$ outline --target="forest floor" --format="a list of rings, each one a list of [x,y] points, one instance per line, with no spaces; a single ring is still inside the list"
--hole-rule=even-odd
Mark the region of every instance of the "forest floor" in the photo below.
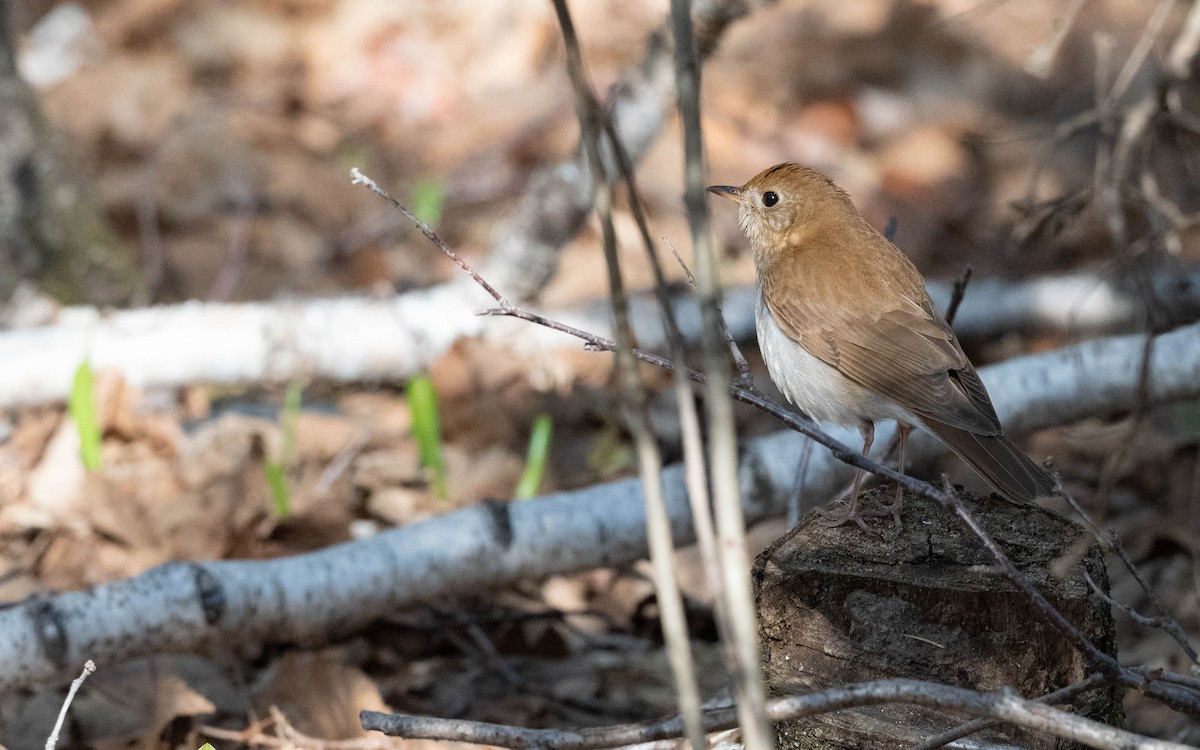
[[[549,3],[383,3],[370,0],[115,0],[74,6],[88,23],[59,50],[63,30],[25,34],[23,59],[50,120],[88,178],[114,227],[149,268],[143,303],[399,293],[450,280],[458,269],[347,175],[357,165],[401,199],[426,206],[442,235],[469,258],[483,258],[495,224],[510,213],[538,167],[570,158],[578,132],[557,29]],[[74,426],[60,403],[0,413],[0,602],[127,578],[168,560],[257,559],[300,553],[493,498],[511,498],[521,476],[532,423],[547,413],[555,426],[543,493],[634,475],[636,458],[615,414],[609,355],[571,351],[518,355],[469,338],[458,343],[428,370],[438,395],[449,483],[447,498],[436,497],[420,464],[406,393],[395,385],[305,383],[288,477],[290,512],[277,513],[264,467],[283,439],[283,386],[192,387],[176,393],[129,388],[117,371],[96,373],[104,470],[85,474],[68,446]],[[1019,210],[1091,184],[1096,140],[1088,135],[1050,150],[1054,128],[1095,103],[1096,39],[1107,33],[1119,62],[1132,50],[1156,3],[1116,0],[1088,2],[1043,75],[1030,62],[1052,40],[1069,2],[949,0],[930,2],[788,0],[755,7],[729,30],[704,70],[703,111],[712,183],[740,184],[764,167],[787,159],[809,163],[834,175],[878,227],[896,219],[896,241],[929,278],[1027,277],[1082,268],[1121,273],[1100,211],[1089,206],[1050,231]],[[662,716],[674,705],[646,567],[641,564],[540,581],[406,611],[320,649],[244,644],[206,656],[153,658],[97,672],[74,707],[70,741],[86,746],[196,747],[206,726],[245,730],[278,708],[296,730],[323,739],[358,737],[358,710],[375,708],[539,726],[592,725]],[[1025,443],[1033,455],[1051,455],[1085,508],[1116,529],[1167,609],[1200,640],[1200,410],[1182,404],[1044,431]],[[666,3],[573,2],[590,71],[602,93],[639,59],[646,36],[665,19]],[[673,118],[640,166],[639,181],[654,229],[687,255],[679,126]],[[605,296],[598,228],[591,222],[567,247],[537,305],[565,309]],[[41,746],[63,694],[45,689],[0,701],[1,742],[9,748]],[[679,554],[707,696],[726,689],[708,599],[691,550]],[[1122,662],[1188,669],[1168,636],[1117,614]],[[977,365],[1076,342],[1080,336],[1062,330],[1012,333],[964,343]],[[754,274],[732,211],[715,205],[714,220],[726,282],[747,283]],[[641,289],[652,283],[626,203],[615,215],[628,280]],[[650,375],[665,459],[681,457],[667,377]],[[1182,720],[1131,694],[1129,726],[1150,734],[1178,736]],[[46,29],[52,2],[15,4],[17,30]],[[1115,599],[1143,609],[1148,600],[1127,573],[1110,565]],[[779,429],[765,415],[738,409],[742,436]],[[1176,261],[1200,261],[1200,234],[1185,234]],[[760,550],[784,529],[771,521],[752,535]],[[30,324],[28,309],[9,309],[5,319]],[[746,347],[761,386],[767,380],[751,344]],[[1171,37],[1164,32],[1151,49],[1154,62]],[[1166,26],[1178,28],[1183,3]]]

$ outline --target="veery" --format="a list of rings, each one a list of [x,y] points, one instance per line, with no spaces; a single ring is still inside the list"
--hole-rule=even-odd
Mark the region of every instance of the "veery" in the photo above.
[[[875,421],[897,420],[900,437],[900,468],[904,471],[904,453],[909,430],[918,424],[931,432],[982,475],[1004,498],[1025,503],[1054,489],[1051,477],[1005,436],[987,391],[947,322],[933,305],[917,267],[862,217],[846,193],[827,177],[802,165],[784,163],[765,170],[740,187],[716,185],[707,189],[739,203],[739,221],[752,246],[758,282],[757,336],[770,376],[788,400],[816,420],[857,427],[862,435],[864,456],[871,449]],[[844,519],[862,521],[855,506],[863,474],[857,471]]]

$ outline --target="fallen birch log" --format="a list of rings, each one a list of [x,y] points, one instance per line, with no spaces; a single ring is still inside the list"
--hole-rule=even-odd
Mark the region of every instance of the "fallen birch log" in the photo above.
[[[86,590],[33,598],[0,611],[0,693],[72,675],[87,658],[107,665],[150,654],[194,652],[226,644],[262,641],[313,643],[357,628],[389,612],[462,592],[492,589],[514,581],[632,562],[647,554],[640,480],[628,479],[517,503],[486,503],[313,553],[274,560],[169,563],[135,577]],[[1105,338],[1042,355],[1021,357],[981,371],[1005,424],[1018,433],[1130,409],[1138,398],[1145,336]],[[752,523],[782,513],[793,490],[803,439],[790,431],[747,441],[739,468],[747,519]],[[1157,337],[1151,353],[1147,396],[1153,403],[1200,397],[1200,324]],[[825,450],[814,450],[806,488],[807,504],[823,503],[850,473]],[[665,494],[677,544],[691,542],[692,531],[681,466],[664,471]],[[912,441],[909,452],[917,461],[937,450],[931,441]],[[844,430],[831,433],[850,445],[855,436]]]
[[[132,386],[147,388],[174,388],[196,383],[276,383],[308,377],[338,382],[399,382],[427,367],[461,337],[485,336],[519,350],[553,349],[579,345],[556,333],[511,321],[481,321],[472,312],[492,302],[467,280],[384,299],[361,297],[237,304],[193,303],[108,313],[91,308],[65,308],[52,326],[0,332],[0,408],[66,400],[76,368],[87,358],[95,368],[116,368]],[[980,338],[1008,331],[1047,328],[1083,333],[1128,329],[1138,321],[1142,307],[1134,293],[1089,272],[1020,282],[985,280],[972,283],[957,314],[955,327],[961,338]],[[1183,323],[1200,318],[1200,272],[1179,278],[1162,275],[1154,281],[1160,303]],[[742,341],[753,338],[754,288],[738,287],[728,290],[724,311],[732,332]],[[656,304],[649,295],[634,299],[632,313],[641,346],[652,351],[665,349],[665,338]],[[612,337],[607,302],[549,316],[606,337]],[[691,342],[699,339],[699,308],[690,293],[675,298],[675,310],[682,332]],[[945,309],[951,284],[935,282],[929,286],[935,302]]]

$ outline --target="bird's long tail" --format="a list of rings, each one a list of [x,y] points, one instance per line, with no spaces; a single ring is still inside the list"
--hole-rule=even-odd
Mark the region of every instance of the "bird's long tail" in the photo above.
[[[1029,458],[1011,441],[1003,435],[981,435],[940,423],[928,423],[924,425],[990,483],[996,491],[1010,501],[1018,503],[1030,503],[1038,496],[1050,494],[1054,488],[1054,481],[1048,473]]]

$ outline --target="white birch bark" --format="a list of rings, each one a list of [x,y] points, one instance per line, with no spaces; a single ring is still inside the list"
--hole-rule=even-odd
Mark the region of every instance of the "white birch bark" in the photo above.
[[[400,382],[429,365],[461,337],[485,336],[524,351],[579,346],[579,342],[558,333],[511,321],[481,321],[472,311],[491,302],[469,282],[449,284],[385,299],[359,297],[238,304],[194,303],[107,313],[91,308],[66,308],[52,325],[0,333],[0,408],[66,400],[76,368],[87,357],[94,368],[114,367],[133,385],[150,389],[172,388],[194,383],[274,383],[309,377],[339,382]],[[1142,311],[1133,293],[1088,272],[1025,282],[973,281],[956,317],[956,330],[964,340],[1024,329],[1050,328],[1083,334],[1133,327]],[[1200,317],[1200,275],[1154,280],[1160,300],[1186,322]],[[655,301],[645,295],[632,301],[632,318],[642,347],[662,351],[666,344]],[[724,312],[734,335],[743,341],[753,339],[753,288],[739,287],[727,290]],[[612,338],[606,302],[578,310],[550,313],[548,317]],[[698,306],[690,295],[677,299],[675,307],[683,335],[697,342],[701,326]],[[950,295],[950,284],[933,282],[929,289],[943,310]]]

